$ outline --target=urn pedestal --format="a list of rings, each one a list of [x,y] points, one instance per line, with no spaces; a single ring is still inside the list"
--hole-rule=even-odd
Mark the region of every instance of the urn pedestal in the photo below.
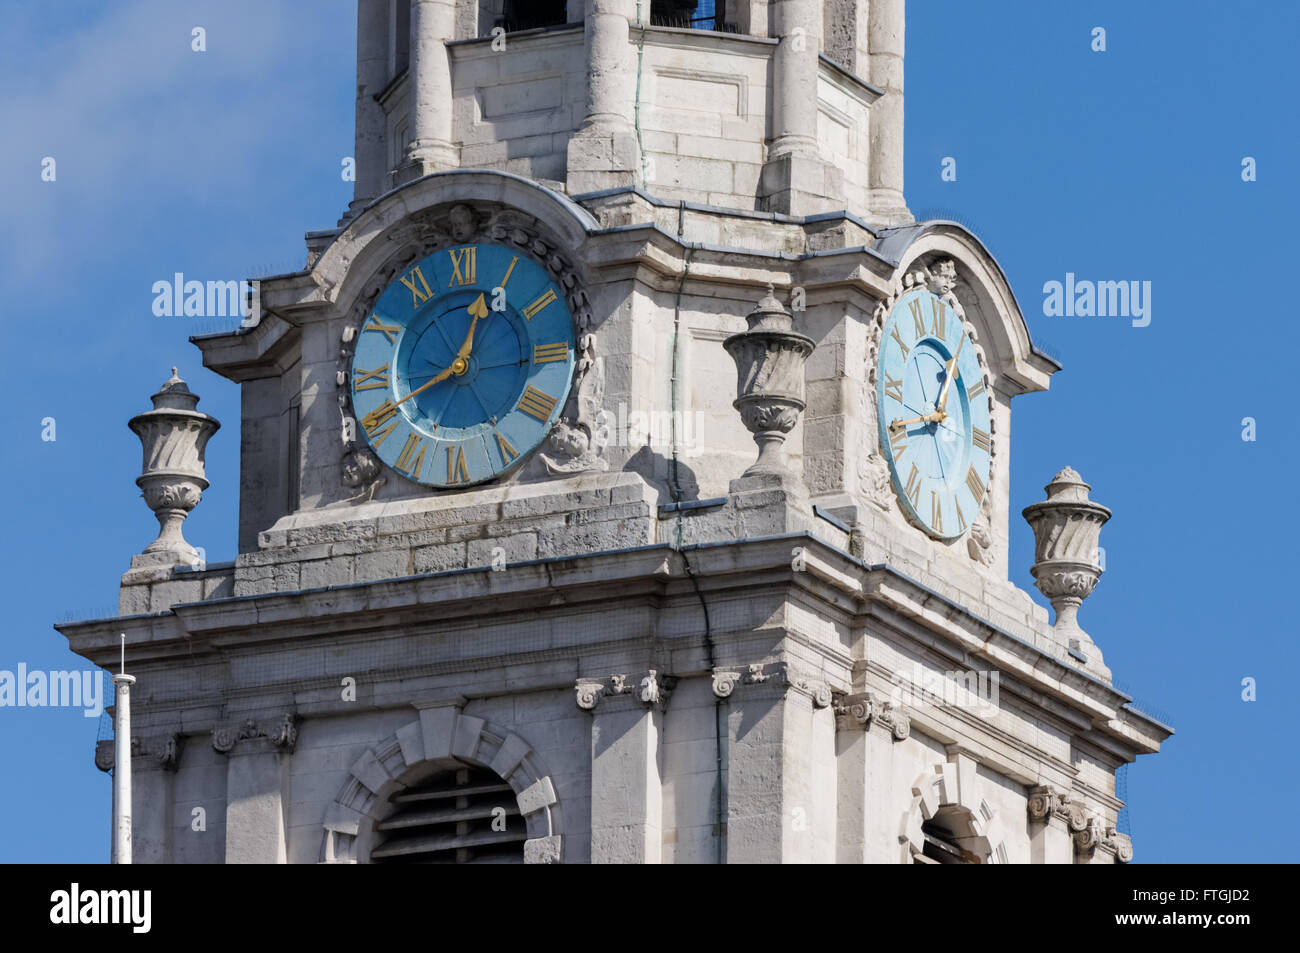
[[[1037,588],[1049,599],[1057,616],[1052,629],[1068,645],[1069,653],[1087,669],[1109,680],[1110,672],[1104,663],[1101,651],[1078,623],[1077,614],[1083,600],[1091,594],[1102,574],[1098,544],[1101,527],[1112,516],[1109,509],[1089,499],[1090,486],[1068,465],[1060,471],[1046,487],[1048,499],[1025,508],[1022,512],[1035,535],[1035,562],[1031,568]]]
[[[207,441],[221,426],[216,419],[196,409],[199,399],[177,375],[177,369],[173,366],[172,375],[152,397],[153,409],[130,419],[129,426],[141,440],[143,451],[142,473],[136,481],[146,502],[153,511],[160,524],[159,536],[143,550],[144,561],[151,564],[195,564],[200,554],[184,540],[181,529],[183,521],[198,503],[209,484],[205,477],[204,453]]]

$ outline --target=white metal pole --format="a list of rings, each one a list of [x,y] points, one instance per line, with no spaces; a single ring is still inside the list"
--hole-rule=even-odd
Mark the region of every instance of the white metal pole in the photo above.
[[[112,679],[115,686],[115,709],[113,795],[114,819],[112,862],[116,864],[132,864],[132,828],[130,688],[136,681],[135,677],[125,673],[125,634],[122,638],[122,671]]]

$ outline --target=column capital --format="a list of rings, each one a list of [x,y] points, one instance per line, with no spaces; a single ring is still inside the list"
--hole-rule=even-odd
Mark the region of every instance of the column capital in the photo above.
[[[836,706],[837,731],[858,730],[867,731],[873,723],[884,729],[897,741],[905,740],[910,735],[910,719],[902,708],[894,706],[885,697],[869,692],[844,695]]]
[[[807,697],[815,708],[828,708],[833,702],[833,691],[831,686],[813,673],[804,673],[786,661],[748,663],[741,666],[719,666],[714,669],[712,675],[712,689],[717,698],[730,698],[738,686],[764,686],[770,693],[783,694],[792,690]]]
[[[282,715],[259,719],[248,718],[238,725],[222,725],[212,728],[211,743],[214,750],[221,754],[230,754],[240,741],[262,739],[267,747],[292,753],[296,745],[298,719],[295,713],[286,710]]]
[[[163,770],[176,771],[178,764],[181,745],[181,736],[177,733],[166,733],[145,738],[134,734],[131,739],[132,759],[145,759],[146,766],[151,762]],[[114,739],[105,739],[97,742],[94,758],[95,764],[98,769],[105,772],[111,772],[115,765]]]
[[[1128,863],[1133,857],[1131,838],[1106,824],[1098,814],[1089,810],[1084,802],[1051,785],[1036,785],[1029,789],[1027,808],[1031,821],[1049,825],[1054,817],[1062,820],[1070,832],[1075,853],[1089,860],[1099,847],[1115,854],[1117,862]]]
[[[677,677],[663,675],[653,668],[639,675],[616,674],[600,678],[588,677],[578,678],[575,684],[575,701],[579,708],[586,711],[592,711],[606,698],[623,702],[622,707],[642,706],[662,710],[666,709],[670,695],[677,682]]]

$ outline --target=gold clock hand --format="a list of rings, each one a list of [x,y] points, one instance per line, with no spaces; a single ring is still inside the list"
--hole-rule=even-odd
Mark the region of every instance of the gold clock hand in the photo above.
[[[937,411],[925,415],[905,420],[895,420],[888,425],[889,431],[900,429],[912,423],[922,422],[924,423],[940,421],[945,419],[946,415],[941,412]]]
[[[936,404],[938,412],[945,412],[947,394],[951,383],[954,377],[957,376],[956,367],[956,363],[962,348],[964,345],[965,338],[964,334],[960,341],[957,349],[952,358],[945,368],[946,374],[945,382],[941,392],[939,402]]]
[[[422,392],[432,386],[448,378],[454,373],[457,366],[457,362],[453,362],[453,364],[441,372],[423,385],[399,400],[394,406],[397,406]]]
[[[466,337],[458,350],[457,355],[452,364],[425,384],[413,391],[397,402],[394,406],[399,405],[454,374],[464,374],[468,367],[468,358],[471,354],[473,340],[478,320],[487,316],[489,312],[485,302],[485,296],[481,294],[469,307],[468,312],[473,319]]]
[[[481,293],[473,304],[469,305],[468,312],[473,318],[467,336],[458,352],[458,357],[463,360],[469,357],[472,349],[472,344],[478,320],[488,315],[488,309],[485,302],[485,296]]]

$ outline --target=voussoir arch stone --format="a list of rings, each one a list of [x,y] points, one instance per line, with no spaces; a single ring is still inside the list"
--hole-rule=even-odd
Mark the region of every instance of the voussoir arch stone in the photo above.
[[[1034,347],[1025,318],[1000,265],[985,245],[961,224],[943,220],[930,220],[883,231],[875,249],[884,259],[896,263],[900,276],[925,259],[944,257],[954,260],[969,297],[963,299],[967,317],[977,328],[980,344],[997,373],[1013,381],[1022,393],[1047,390],[1050,375],[1060,368],[1056,362]]]
[[[917,777],[912,786],[912,800],[902,820],[900,837],[902,863],[912,863],[914,856],[921,854],[924,848],[922,824],[936,816],[943,807],[957,807],[962,809],[974,834],[974,841],[968,845],[988,863],[1009,863],[1002,825],[997,811],[983,795],[982,784],[972,770],[959,777],[959,765],[953,761],[935,765]]]
[[[408,786],[404,779],[422,771],[468,764],[492,770],[512,787],[530,835],[524,846],[525,863],[554,863],[562,861],[561,816],[553,782],[530,745],[519,734],[449,707],[422,710],[419,717],[362,753],[350,768],[348,777],[325,813],[319,861],[325,863],[355,863],[368,861],[374,821],[380,820],[391,811],[390,797]]]
[[[458,170],[429,174],[382,195],[363,210],[322,252],[309,271],[316,289],[312,297],[332,304],[337,313],[346,313],[366,289],[374,273],[390,258],[395,248],[389,239],[414,215],[441,206],[481,203],[520,212],[535,219],[551,245],[577,261],[589,233],[600,226],[593,216],[569,198],[528,179],[509,173],[487,170]]]

